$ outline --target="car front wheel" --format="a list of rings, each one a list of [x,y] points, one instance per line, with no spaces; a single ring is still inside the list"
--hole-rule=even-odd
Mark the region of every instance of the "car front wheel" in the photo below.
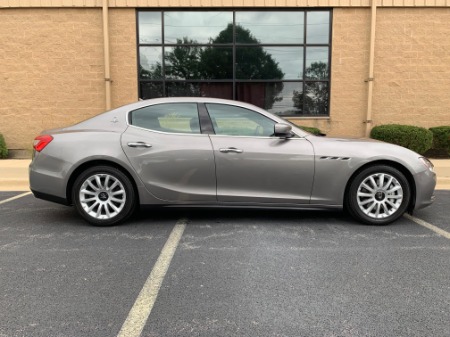
[[[347,195],[346,205],[351,215],[358,220],[370,225],[385,225],[394,221],[404,214],[410,201],[411,191],[409,184],[403,173],[393,167],[384,165],[377,165],[366,168],[357,174],[351,182]]]
[[[82,173],[76,178],[72,192],[72,199],[79,214],[92,225],[101,226],[109,226],[117,224],[126,220],[133,212],[135,208],[136,199],[134,190],[131,181],[124,173],[114,167],[106,166],[96,166],[88,169]]]

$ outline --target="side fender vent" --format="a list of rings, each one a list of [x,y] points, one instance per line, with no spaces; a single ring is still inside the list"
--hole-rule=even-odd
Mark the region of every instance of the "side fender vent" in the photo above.
[[[327,156],[323,156],[319,158],[321,159],[319,160],[331,160],[346,161],[350,160],[350,157],[335,157]]]

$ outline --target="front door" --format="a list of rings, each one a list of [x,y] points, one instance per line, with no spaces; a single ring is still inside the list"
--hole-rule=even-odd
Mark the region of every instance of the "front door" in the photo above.
[[[306,138],[296,137],[285,139],[274,137],[273,133],[276,122],[257,112],[239,107],[223,104],[206,104],[206,105],[214,127],[215,135],[210,135],[215,157],[217,182],[217,197],[220,202],[302,204],[309,203],[313,181],[314,171],[314,154],[312,146]]]

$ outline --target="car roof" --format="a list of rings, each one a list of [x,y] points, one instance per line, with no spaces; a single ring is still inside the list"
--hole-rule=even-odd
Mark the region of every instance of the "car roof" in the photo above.
[[[162,98],[155,98],[151,99],[143,100],[120,107],[119,109],[123,109],[129,111],[156,104],[167,103],[212,103],[225,104],[237,106],[257,110],[264,110],[256,106],[251,104],[233,100],[215,98],[203,97],[166,97]]]

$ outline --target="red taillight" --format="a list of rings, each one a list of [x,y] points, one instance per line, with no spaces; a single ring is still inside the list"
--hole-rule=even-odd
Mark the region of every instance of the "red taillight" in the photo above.
[[[37,152],[41,152],[53,139],[53,137],[49,135],[40,135],[42,136],[37,136],[34,140],[33,147]]]

